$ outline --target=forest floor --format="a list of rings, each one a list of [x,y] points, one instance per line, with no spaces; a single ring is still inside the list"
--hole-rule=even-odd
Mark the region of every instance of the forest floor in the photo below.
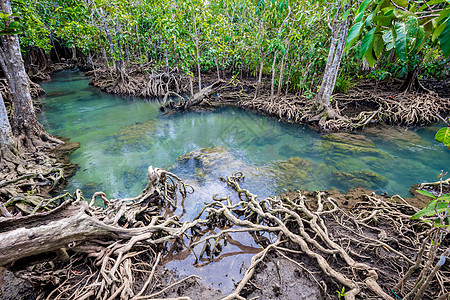
[[[326,191],[324,196],[334,201],[339,208],[335,215],[320,211],[331,239],[340,245],[321,254],[334,270],[341,270],[342,275],[362,284],[367,274],[357,272],[344,260],[336,258],[336,253],[343,249],[359,262],[366,264],[378,273],[377,283],[393,298],[394,294],[388,292],[402,277],[417,257],[417,252],[427,229],[408,217],[428,202],[427,198],[415,192],[416,188],[412,187],[413,199],[398,199],[374,194],[370,191],[359,188],[349,190],[345,195],[335,190]],[[448,115],[450,108],[450,78],[442,82],[424,81],[422,85],[435,92],[415,93],[398,93],[399,82],[376,84],[365,80],[350,88],[348,94],[335,94],[332,103],[347,119],[355,119],[355,124],[366,126],[382,122],[403,125],[418,125],[438,121],[436,114]],[[272,299],[300,299],[337,298],[342,285],[336,278],[326,275],[311,255],[302,254],[299,244],[285,241],[261,257],[262,264],[253,266],[255,271],[239,295],[247,298]],[[255,78],[240,79],[239,83],[231,83],[229,78],[220,88],[201,100],[193,109],[211,109],[218,105],[234,105],[257,111],[291,123],[311,122],[302,116],[311,114],[310,99],[303,96],[286,94],[278,97],[270,97],[270,89],[265,84],[259,97],[253,96],[256,86]],[[155,73],[148,76],[142,72],[131,73],[124,79],[119,81],[109,72],[98,70],[90,73],[92,84],[107,92],[144,97],[164,96],[168,91],[174,91],[178,94],[186,94],[189,90],[189,81],[175,72]],[[190,279],[170,288],[160,295],[168,298],[187,297],[194,299],[219,299],[227,296],[195,279]],[[7,271],[0,269],[0,299],[36,299],[33,288]],[[77,143],[67,143],[55,151],[53,157],[64,170],[65,180],[76,171],[76,166],[69,163],[68,154],[77,147]],[[173,283],[174,275],[160,266],[156,275],[157,281],[153,286],[153,290],[161,290]],[[317,194],[304,191],[303,195],[307,200],[309,210],[318,209]],[[425,299],[435,298],[442,289],[442,281],[434,280],[431,284],[434,290],[425,294]],[[375,298],[381,295],[366,287],[359,296],[365,299]],[[355,129],[339,122],[330,124],[329,129]],[[446,284],[450,270],[447,264],[439,273]],[[204,86],[216,82],[215,74],[204,76]],[[286,224],[288,232],[300,235],[295,224]],[[330,246],[321,241],[310,249]],[[46,73],[38,72],[35,78],[47,79]],[[418,100],[418,105],[405,107],[412,99]],[[286,194],[281,197],[296,199],[298,194]],[[71,64],[65,64],[54,70],[71,68]],[[55,191],[43,191],[42,196],[47,197]],[[12,211],[17,218],[26,212]],[[403,284],[411,289],[413,284],[411,280]],[[255,226],[263,223],[253,220]],[[329,211],[335,211],[333,207],[328,207]],[[30,186],[37,181],[30,180]],[[62,180],[58,186],[65,185]],[[418,278],[416,273],[411,279]],[[143,90],[143,86],[151,87]],[[311,227],[310,231],[318,230]]]

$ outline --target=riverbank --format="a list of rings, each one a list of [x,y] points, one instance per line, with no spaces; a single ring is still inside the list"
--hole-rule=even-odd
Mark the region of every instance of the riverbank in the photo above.
[[[401,90],[402,82],[398,80],[379,82],[372,80],[360,80],[351,84],[346,94],[335,93],[330,104],[341,116],[334,118],[326,118],[318,111],[313,102],[314,95],[305,96],[286,92],[272,94],[271,87],[263,84],[257,96],[255,95],[256,89],[256,79],[251,77],[243,78],[222,78],[222,83],[218,82],[215,74],[203,74],[203,87],[210,88],[187,98],[196,99],[190,109],[216,107],[226,105],[237,106],[276,118],[286,123],[317,125],[321,129],[328,131],[345,131],[358,129],[377,124],[384,124],[406,126],[421,126],[435,123],[441,120],[438,116],[446,117],[450,112],[450,98],[449,77],[442,82],[428,81],[423,80],[423,85],[431,88],[426,90],[405,92]],[[148,73],[143,70],[130,72],[125,79],[110,70],[101,69],[87,73],[91,80],[91,84],[109,93],[123,95],[141,97],[162,97],[172,92],[185,95],[198,90],[198,84],[188,85],[189,80],[173,71],[160,73],[156,72]],[[168,105],[166,109],[171,109]]]

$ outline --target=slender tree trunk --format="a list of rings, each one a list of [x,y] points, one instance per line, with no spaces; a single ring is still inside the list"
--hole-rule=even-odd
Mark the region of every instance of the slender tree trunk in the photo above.
[[[73,61],[77,61],[77,54],[76,50],[77,51],[75,46],[73,46],[72,49],[72,59]]]
[[[195,43],[196,51],[197,63],[198,81],[198,86],[200,92],[202,88],[201,76],[200,57],[199,41],[199,37],[197,29],[196,20],[196,16],[195,13],[193,17],[193,21],[195,36]]]
[[[284,71],[284,67],[286,59],[287,55],[288,56],[290,45],[290,41],[288,40],[287,45],[287,47],[286,51],[283,56],[280,68],[279,81],[278,85],[277,94],[280,94],[281,92],[282,85],[283,81]]]
[[[167,72],[169,69],[169,56],[167,46],[168,48],[168,43],[169,42],[165,41],[164,53],[165,57],[165,65]]]
[[[265,56],[265,52],[264,54],[263,49],[261,46],[260,51],[260,63],[258,79],[257,83],[257,87],[255,93],[255,98],[259,96],[259,94],[262,82],[262,77],[264,62]]]
[[[336,117],[332,111],[329,106],[331,95],[334,89],[337,77],[339,70],[341,60],[345,47],[345,43],[347,38],[349,21],[348,17],[343,23],[340,24],[338,31],[338,23],[339,13],[337,11],[332,30],[332,39],[329,53],[325,70],[323,77],[321,86],[319,91],[316,97],[316,104],[321,110],[325,110],[329,117]]]
[[[215,59],[217,74],[219,82],[220,80],[220,73],[218,59],[217,58]]]
[[[275,77],[276,69],[275,71],[276,62],[278,51],[277,49],[274,54],[274,57],[272,67],[272,72],[271,93],[271,97],[275,96],[274,95],[274,91]]]
[[[106,69],[107,68],[109,68],[109,63],[107,55],[105,50],[102,46],[102,53]]]
[[[99,8],[99,12],[98,10],[97,13],[101,18],[103,23],[104,30],[105,30],[109,45],[111,55],[113,56],[113,66],[116,71],[119,71],[119,69],[116,52],[115,49],[112,39],[110,31],[109,26],[106,19],[105,14],[102,9],[103,8]]]
[[[55,52],[56,58],[57,56],[58,63],[61,63],[61,60],[58,53],[57,49],[55,45],[54,40],[51,35],[50,33],[50,39],[53,46],[53,48]]]
[[[25,70],[21,53],[18,36],[16,35],[3,35],[0,39],[0,63],[8,82],[14,110],[12,122],[11,123],[13,132],[17,140],[18,146],[31,151],[35,151],[42,147],[47,148],[51,147],[61,142],[48,134],[37,120],[29,88],[29,78]],[[8,14],[12,13],[10,0],[4,0],[0,2],[0,9]]]
[[[116,22],[114,29],[115,27],[115,33],[117,41],[117,45],[118,49],[117,50],[118,54],[117,63],[117,70],[120,74],[123,81],[124,78],[124,72],[123,61],[122,50],[121,52],[122,47],[120,39],[120,31],[118,26]]]

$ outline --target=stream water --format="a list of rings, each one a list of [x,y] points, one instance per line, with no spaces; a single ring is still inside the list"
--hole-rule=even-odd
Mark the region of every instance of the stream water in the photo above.
[[[88,198],[94,191],[104,191],[109,198],[139,195],[146,183],[146,171],[149,164],[172,171],[194,187],[196,192],[184,201],[184,218],[191,219],[214,194],[226,195],[231,193],[218,178],[241,170],[247,177],[244,186],[260,197],[275,195],[289,189],[306,189],[311,190],[335,188],[344,191],[348,188],[359,185],[379,191],[406,196],[412,184],[427,181],[435,181],[441,169],[449,171],[450,161],[450,150],[433,140],[439,125],[407,130],[396,127],[382,127],[370,128],[362,132],[347,134],[321,135],[305,126],[286,124],[238,108],[225,108],[214,111],[181,113],[167,116],[159,112],[159,102],[106,94],[88,84],[88,79],[78,72],[61,72],[53,76],[51,81],[42,84],[46,92],[44,108],[38,119],[51,134],[72,138],[82,144],[71,156],[72,162],[79,165],[79,171],[71,178],[67,190],[72,191],[79,187]],[[176,268],[180,275],[196,273],[210,283],[226,292],[233,287],[233,282],[241,278],[239,271],[242,262],[247,262],[259,246],[249,241],[247,245],[236,243],[227,248],[228,255],[218,261],[200,268],[192,266],[193,260],[177,258],[168,262],[167,267]],[[237,234],[234,240],[241,240]]]

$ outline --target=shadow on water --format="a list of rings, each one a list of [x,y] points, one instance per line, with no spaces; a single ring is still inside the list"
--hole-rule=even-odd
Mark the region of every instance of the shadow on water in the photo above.
[[[63,72],[53,75],[53,80],[42,84],[47,93],[43,111],[38,118],[52,134],[69,137],[82,145],[71,156],[72,162],[79,165],[79,170],[71,179],[67,188],[70,192],[80,187],[88,198],[96,191],[101,190],[109,197],[124,197],[138,195],[146,184],[146,170],[149,165],[169,169],[195,188],[195,193],[187,197],[183,204],[175,212],[185,220],[192,219],[211,198],[215,193],[222,197],[233,193],[217,178],[241,171],[246,175],[245,187],[262,198],[292,189],[304,189],[313,190],[335,188],[344,191],[350,187],[361,186],[379,191],[407,196],[409,188],[415,183],[434,180],[441,169],[446,169],[450,164],[450,152],[442,145],[433,140],[439,125],[409,130],[397,127],[380,126],[367,129],[363,132],[320,135],[304,126],[283,123],[236,108],[225,108],[210,112],[194,112],[165,116],[160,113],[158,102],[109,95],[88,85],[88,80],[81,73]],[[242,264],[248,266],[251,256],[261,248],[249,234],[231,234],[230,241],[221,254],[211,263],[204,261],[194,265],[195,258],[186,251],[166,257],[168,267],[176,269],[181,274],[197,274],[205,280],[226,292],[234,288],[234,283],[241,279]]]

